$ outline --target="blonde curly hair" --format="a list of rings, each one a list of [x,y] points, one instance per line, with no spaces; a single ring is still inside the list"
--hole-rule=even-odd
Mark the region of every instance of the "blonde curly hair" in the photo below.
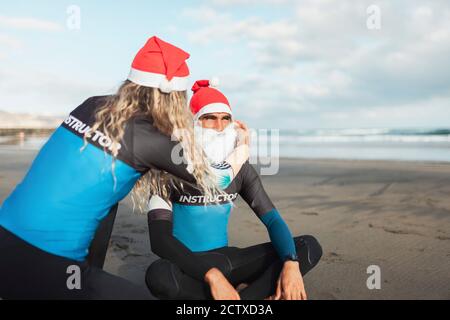
[[[192,166],[192,174],[196,181],[196,186],[207,196],[212,196],[224,193],[217,185],[213,174],[210,169],[209,165],[200,148],[194,141],[193,124],[192,114],[187,106],[187,91],[174,91],[166,94],[155,88],[142,86],[126,80],[119,88],[116,94],[110,96],[104,105],[97,110],[95,116],[95,121],[91,129],[84,134],[84,148],[87,144],[87,139],[99,128],[112,140],[111,153],[115,159],[118,153],[118,147],[125,131],[125,123],[135,115],[145,115],[152,119],[155,127],[162,133],[168,136],[175,136],[182,146],[184,156]],[[169,195],[168,187],[183,188],[183,183],[178,179],[164,171],[151,169],[137,181],[132,191],[132,198],[134,207],[138,207],[140,211],[144,212],[149,196],[155,194],[167,199]],[[114,179],[114,169],[115,165],[113,160],[112,166]]]

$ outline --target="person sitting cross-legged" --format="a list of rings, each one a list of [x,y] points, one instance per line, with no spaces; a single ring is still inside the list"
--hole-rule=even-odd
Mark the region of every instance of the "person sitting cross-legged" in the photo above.
[[[322,250],[319,243],[313,236],[305,235],[293,238],[289,229],[264,189],[260,177],[248,160],[248,156],[240,158],[234,154],[239,148],[248,147],[248,131],[245,125],[237,121],[233,121],[232,114],[227,98],[217,89],[210,87],[207,80],[196,81],[193,87],[194,94],[189,105],[194,115],[196,139],[220,177],[220,186],[225,193],[212,199],[206,197],[194,186],[185,184],[182,188],[174,186],[169,189],[167,198],[154,194],[149,200],[148,223],[152,251],[161,258],[151,264],[146,273],[146,283],[152,294],[161,299],[273,299],[302,300],[307,298],[302,277],[314,267],[321,258]],[[267,228],[271,241],[244,248],[228,246],[227,231],[229,216],[238,194],[241,196]],[[235,164],[237,158],[241,163],[239,167]],[[229,160],[231,155],[235,155],[234,160]]]

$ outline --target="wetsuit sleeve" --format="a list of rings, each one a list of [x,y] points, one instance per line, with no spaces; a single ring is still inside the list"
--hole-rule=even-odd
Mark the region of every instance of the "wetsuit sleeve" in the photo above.
[[[171,261],[181,268],[185,273],[201,281],[204,281],[204,276],[211,267],[203,260],[197,256],[187,247],[181,242],[173,236],[172,229],[172,210],[170,204],[169,204],[158,196],[153,196],[150,200],[149,205],[148,220],[150,239],[152,251],[160,257]]]
[[[280,258],[283,260],[288,256],[296,254],[296,250],[292,235],[287,225],[273,204],[263,187],[260,177],[254,168],[247,161],[242,168],[242,183],[241,188],[239,193],[264,224],[268,230],[271,241]]]
[[[128,150],[127,154],[132,155],[132,159],[129,159],[137,170],[144,173],[153,168],[165,171],[179,178],[194,184],[195,180],[187,166],[187,162],[183,155],[183,150],[178,145],[178,141],[172,141],[170,137],[163,134],[155,128],[150,120],[141,117],[137,117],[127,124],[129,127],[124,138],[125,146]]]

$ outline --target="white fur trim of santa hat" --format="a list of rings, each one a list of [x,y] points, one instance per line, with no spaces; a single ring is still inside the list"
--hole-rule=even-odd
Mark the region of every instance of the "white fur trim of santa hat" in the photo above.
[[[188,89],[189,85],[189,77],[178,77],[174,76],[169,82],[164,74],[153,73],[142,71],[137,69],[131,68],[128,78],[131,81],[142,86],[158,88],[162,91],[168,93],[172,91],[184,91]]]
[[[231,115],[232,115],[232,113],[231,109],[227,104],[223,103],[213,103],[206,105],[199,110],[194,116],[194,120],[198,120],[201,116],[210,113],[220,113],[218,112],[227,113]]]

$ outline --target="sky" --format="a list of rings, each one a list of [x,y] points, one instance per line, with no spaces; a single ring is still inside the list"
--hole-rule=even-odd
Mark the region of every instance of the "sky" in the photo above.
[[[109,1],[45,1],[0,1],[0,111],[64,116],[90,96],[112,93],[127,76],[133,57],[150,36],[155,35],[180,47],[191,54],[188,64],[191,71],[191,80],[220,78],[220,89],[229,99],[235,116],[255,128],[307,129],[322,128],[353,128],[450,127],[450,4],[448,0],[371,1],[283,0]]]

